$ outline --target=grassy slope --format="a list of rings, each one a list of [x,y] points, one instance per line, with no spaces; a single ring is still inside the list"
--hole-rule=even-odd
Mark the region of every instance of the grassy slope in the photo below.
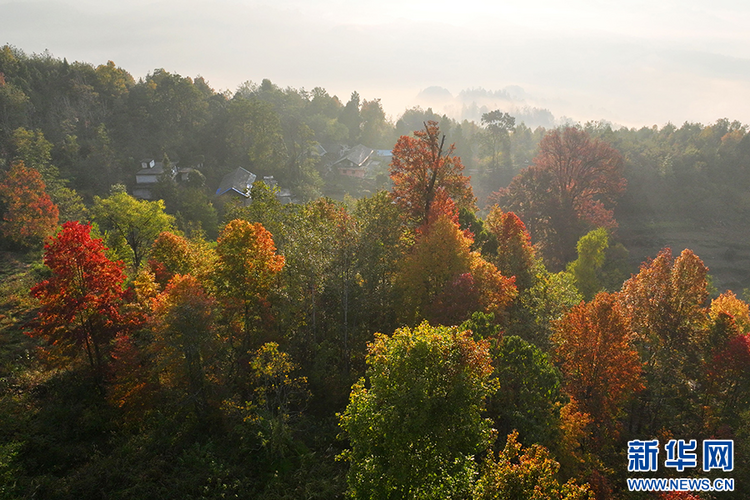
[[[8,252],[0,252],[0,376],[5,377],[20,360],[27,358],[34,345],[33,341],[23,333],[24,324],[33,317],[36,311],[36,303],[29,295],[29,291],[36,281],[35,274],[32,269],[32,264],[37,261],[39,255]]]

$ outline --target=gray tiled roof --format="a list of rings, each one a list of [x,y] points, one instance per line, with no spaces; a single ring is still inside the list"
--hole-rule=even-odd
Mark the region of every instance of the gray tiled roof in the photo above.
[[[224,176],[216,193],[217,196],[230,191],[234,191],[243,196],[248,197],[250,196],[249,191],[257,176],[241,167],[239,167],[234,171],[229,173]]]

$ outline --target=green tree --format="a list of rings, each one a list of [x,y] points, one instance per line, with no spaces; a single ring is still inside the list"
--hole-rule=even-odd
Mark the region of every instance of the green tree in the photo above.
[[[379,99],[375,99],[370,101],[364,100],[362,104],[361,111],[362,126],[361,127],[361,142],[368,147],[385,149],[392,147],[395,141],[395,131],[393,126],[387,121],[386,116]]]
[[[126,193],[123,186],[115,186],[111,195],[106,198],[95,197],[92,211],[94,220],[105,233],[107,243],[117,256],[131,265],[132,269],[136,272],[147,259],[152,244],[163,231],[172,231],[174,226],[174,218],[164,212],[164,201],[156,201],[138,200]]]
[[[84,218],[86,210],[80,197],[75,191],[67,187],[68,181],[62,177],[58,167],[51,163],[53,145],[45,137],[42,131],[38,129],[34,131],[18,128],[13,133],[13,144],[15,148],[15,161],[22,161],[27,168],[32,168],[38,171],[41,175],[47,191],[53,202],[58,208],[61,221],[80,220]]]
[[[475,342],[468,332],[459,332],[456,328],[432,327],[424,323],[413,329],[401,328],[390,337],[379,333],[370,345],[367,360],[369,385],[362,379],[353,386],[348,407],[341,417],[341,426],[348,438],[351,448],[344,455],[351,463],[348,477],[349,493],[353,498],[374,499],[399,498],[467,498],[475,471],[474,455],[488,448],[490,437],[489,422],[481,416],[486,396],[492,392],[490,377],[492,369],[487,342]]]
[[[350,99],[344,107],[340,111],[339,122],[344,124],[349,131],[348,141],[350,145],[354,145],[359,142],[361,131],[362,118],[360,114],[360,95],[355,90],[351,95]]]
[[[496,110],[482,114],[481,122],[485,127],[480,136],[480,141],[486,152],[487,156],[483,184],[488,184],[485,188],[490,192],[494,191],[510,182],[512,165],[511,150],[511,134],[515,127],[515,118],[509,114]]]
[[[595,294],[601,290],[602,286],[597,276],[597,271],[601,269],[605,260],[605,252],[609,245],[609,236],[606,228],[598,228],[588,233],[580,238],[577,244],[578,258],[567,265],[567,272],[571,274],[579,291],[585,300],[591,300]]]
[[[542,443],[552,446],[555,442],[559,420],[559,407],[562,400],[560,373],[553,365],[548,356],[535,346],[516,336],[508,336],[499,341],[492,351],[495,370],[493,374],[500,389],[489,399],[488,412],[492,416],[501,435],[515,431],[527,442]]]
[[[391,331],[397,327],[395,311],[394,282],[397,269],[406,249],[406,229],[399,209],[386,191],[379,191],[370,197],[358,200],[354,213],[360,228],[354,263],[361,289],[360,299],[355,309],[357,322],[362,325],[363,331],[367,339],[375,331]]]
[[[609,232],[604,228],[598,228],[591,231],[579,239],[577,246],[578,258],[574,261],[569,263],[565,272],[570,275],[579,291],[585,300],[591,300],[598,291],[615,291],[621,288],[623,282],[627,277],[628,261],[627,263],[628,251],[621,243],[611,244]]]

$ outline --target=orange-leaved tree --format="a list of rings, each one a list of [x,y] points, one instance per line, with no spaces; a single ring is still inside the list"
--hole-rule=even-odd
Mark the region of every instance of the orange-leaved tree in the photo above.
[[[425,125],[425,130],[414,131],[414,137],[404,135],[399,138],[393,149],[393,154],[390,170],[390,176],[393,182],[392,196],[405,213],[418,225],[422,224],[431,212],[431,206],[438,196],[446,196],[452,199],[458,208],[474,208],[476,201],[469,183],[469,178],[463,175],[464,167],[459,157],[453,155],[455,145],[445,146],[445,135],[441,136],[437,121],[428,121]]]
[[[634,334],[616,294],[601,292],[589,303],[582,302],[574,308],[555,325],[556,334],[552,337],[556,345],[555,354],[562,368],[565,390],[577,401],[579,408],[592,417],[594,427],[594,437],[600,446],[608,439],[615,438],[617,431],[616,420],[626,400],[643,387],[641,377],[641,363],[633,343]]]
[[[216,256],[213,250],[206,241],[200,238],[188,239],[165,230],[156,239],[152,245],[150,257],[148,261],[149,267],[154,274],[156,282],[163,286],[177,274],[190,274],[204,282],[207,276],[211,274]]]
[[[190,275],[178,275],[171,279],[164,291],[153,300],[153,310],[151,325],[154,336],[152,347],[155,358],[157,372],[163,385],[177,391],[184,391],[186,399],[192,403],[199,418],[204,417],[208,408],[206,366],[210,361],[211,354],[216,348],[215,335],[214,309],[215,299],[209,296],[196,278]]]
[[[46,237],[53,233],[58,223],[58,208],[46,192],[46,187],[41,174],[35,169],[25,167],[22,161],[18,161],[13,164],[11,168],[0,177],[0,233],[0,237],[16,245],[25,246],[40,245]]]
[[[66,222],[59,234],[45,245],[44,263],[51,269],[51,277],[32,288],[31,294],[40,301],[41,307],[30,335],[40,337],[48,341],[51,353],[67,360],[76,357],[82,347],[92,368],[100,376],[107,361],[109,344],[116,334],[125,327],[125,321],[120,311],[123,294],[122,285],[125,279],[122,262],[111,262],[105,255],[105,248],[101,239],[92,239],[90,235],[91,226],[77,222]]]
[[[243,355],[255,344],[259,344],[257,338],[252,338],[268,314],[269,308],[267,297],[273,285],[276,276],[284,266],[285,260],[283,256],[277,254],[272,235],[259,223],[252,223],[237,219],[228,223],[222,231],[217,242],[218,261],[215,274],[217,294],[228,318],[232,324],[230,331],[234,332],[230,338],[230,345]]]
[[[415,324],[424,319],[446,325],[456,325],[466,320],[475,310],[494,314],[498,318],[516,295],[516,289],[513,278],[504,277],[496,266],[482,258],[479,253],[471,251],[472,238],[458,226],[457,217],[451,201],[447,199],[447,213],[434,207],[427,223],[419,228],[416,241],[408,255],[401,261],[395,282],[397,293],[401,294],[401,319],[408,324]]]
[[[531,243],[531,238],[524,224],[515,213],[502,211],[499,206],[495,205],[491,209],[486,221],[487,228],[497,241],[497,249],[496,256],[491,260],[505,276],[516,276],[516,285],[520,290],[524,290],[532,286],[533,282],[534,249]]]
[[[674,260],[670,248],[665,248],[652,260],[643,264],[639,272],[623,284],[621,298],[636,336],[636,344],[643,363],[647,389],[640,395],[641,409],[633,418],[633,426],[643,431],[656,431],[662,426],[673,426],[687,425],[696,418],[701,405],[696,400],[700,393],[695,389],[701,376],[707,330],[707,269],[699,257],[687,248]]]

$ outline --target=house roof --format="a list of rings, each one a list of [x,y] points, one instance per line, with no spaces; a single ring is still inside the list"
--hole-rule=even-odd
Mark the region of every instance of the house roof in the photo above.
[[[374,150],[360,144],[345,152],[341,158],[333,164],[336,165],[347,160],[358,167],[363,167],[367,161],[374,154]]]
[[[137,175],[164,175],[164,167],[162,162],[154,162],[154,166],[141,169],[137,173]]]
[[[249,197],[250,195],[249,191],[257,176],[239,166],[236,170],[225,175],[222,180],[219,187],[216,192],[217,197],[218,196],[228,192],[233,191],[245,197]]]

